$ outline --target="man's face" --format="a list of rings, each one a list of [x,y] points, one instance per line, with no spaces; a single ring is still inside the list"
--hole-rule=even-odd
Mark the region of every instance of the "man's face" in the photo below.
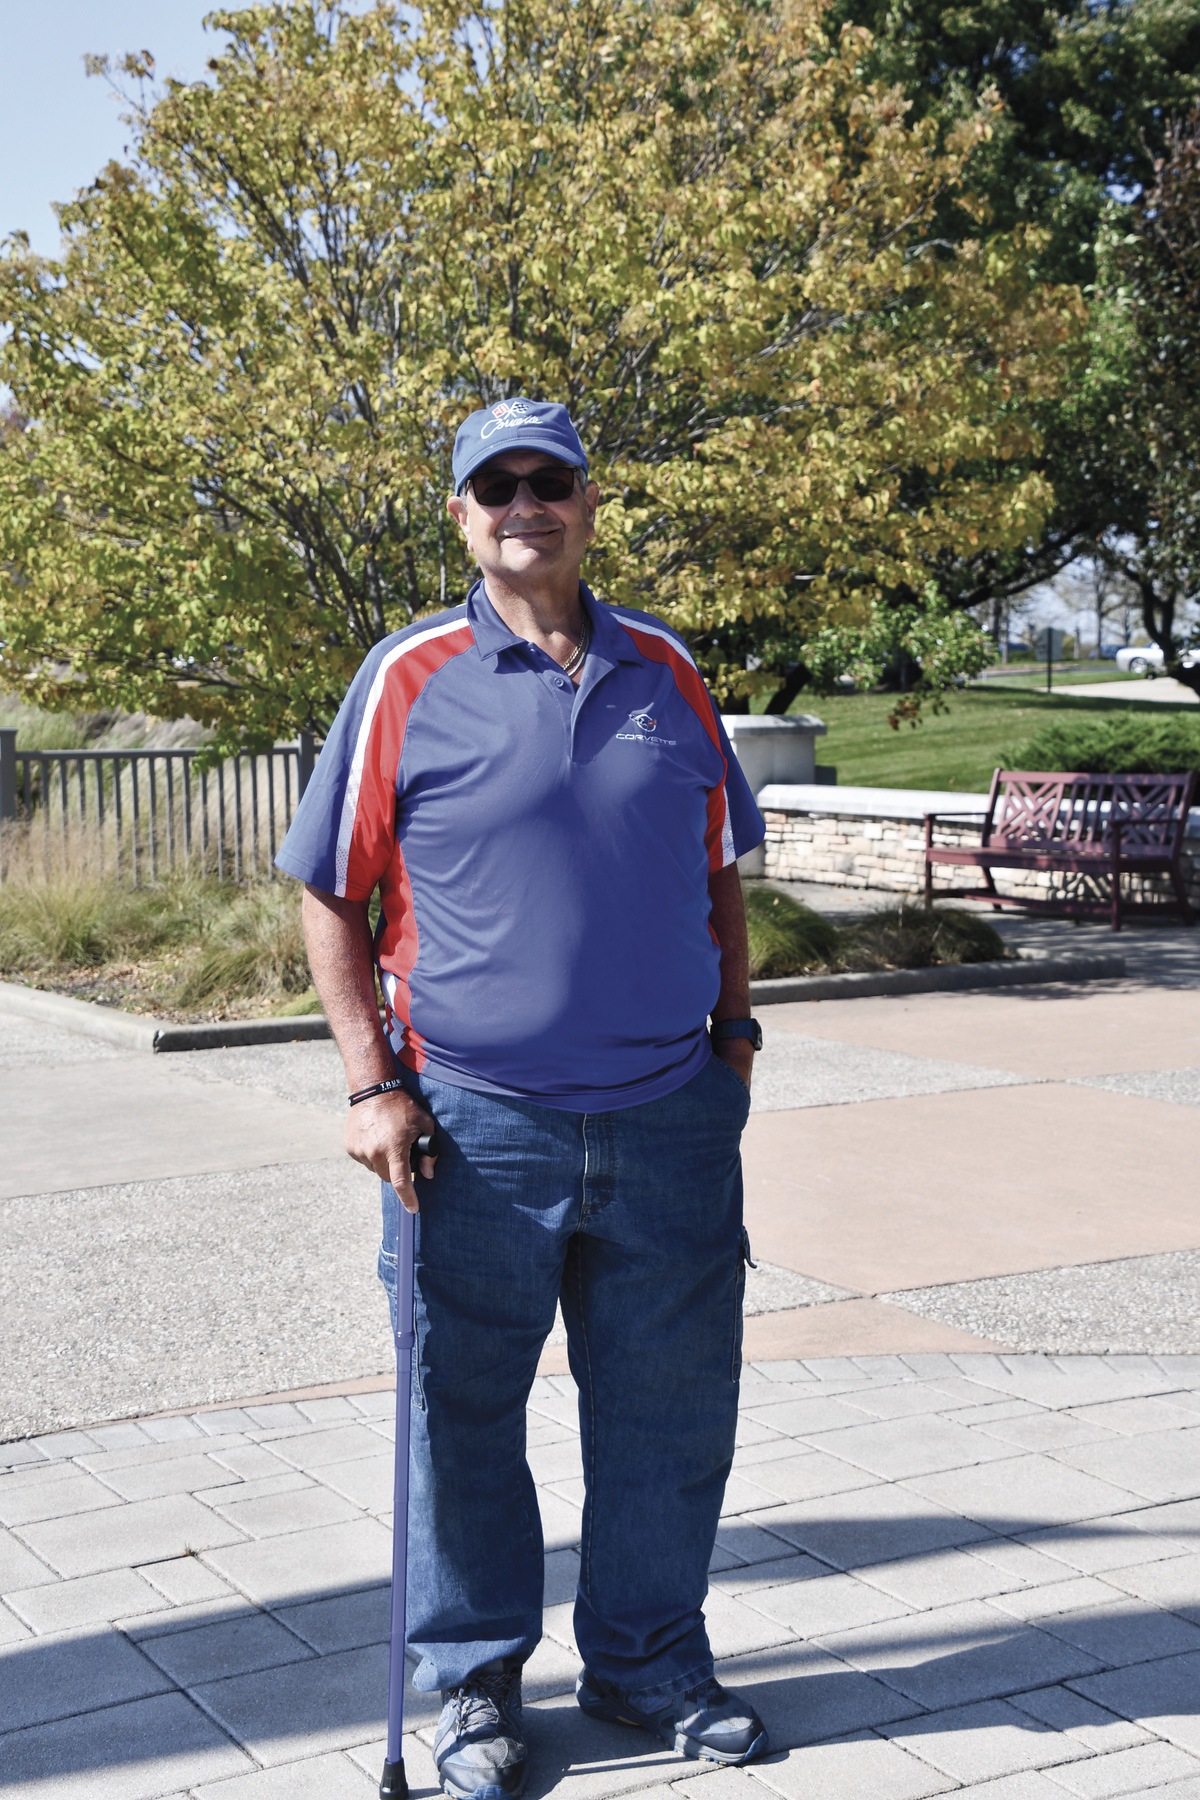
[[[447,508],[465,533],[468,548],[484,574],[510,581],[518,589],[524,581],[563,576],[577,579],[587,542],[592,538],[599,491],[594,481],[583,486],[578,476],[566,501],[539,501],[523,480],[508,506],[484,506],[474,491],[486,474],[501,471],[524,477],[539,469],[562,469],[563,463],[541,451],[514,450],[500,453],[475,473],[463,494],[449,497]]]

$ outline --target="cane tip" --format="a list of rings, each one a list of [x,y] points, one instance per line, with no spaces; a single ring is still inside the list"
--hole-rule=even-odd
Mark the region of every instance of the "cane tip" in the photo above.
[[[385,1763],[379,1789],[380,1800],[407,1800],[408,1787],[402,1758],[394,1763]]]

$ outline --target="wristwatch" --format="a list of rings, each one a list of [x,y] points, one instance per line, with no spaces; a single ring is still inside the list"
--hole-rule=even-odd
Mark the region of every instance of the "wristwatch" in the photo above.
[[[714,1021],[711,1026],[711,1039],[713,1043],[742,1038],[749,1040],[755,1052],[762,1050],[763,1038],[760,1022],[753,1018],[740,1019]]]

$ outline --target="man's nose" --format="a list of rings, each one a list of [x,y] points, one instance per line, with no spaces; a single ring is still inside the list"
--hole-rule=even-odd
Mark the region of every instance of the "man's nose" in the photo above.
[[[510,514],[515,513],[523,514],[540,513],[543,509],[529,485],[528,479],[523,477],[519,479],[517,490],[509,509]]]

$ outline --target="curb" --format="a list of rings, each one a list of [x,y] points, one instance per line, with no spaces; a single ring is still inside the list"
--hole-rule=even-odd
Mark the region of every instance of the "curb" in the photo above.
[[[758,1005],[796,1001],[821,1001],[887,995],[994,988],[1062,981],[1082,981],[1125,977],[1127,970],[1124,958],[1113,953],[1085,956],[1037,957],[909,970],[895,970],[751,981],[751,1003]]]
[[[174,1025],[99,1004],[28,987],[18,983],[0,982],[0,1015],[21,1017],[127,1048],[153,1052],[180,1051],[324,1039],[331,1037],[326,1019],[320,1014],[241,1021]]]
[[[0,1015],[24,1017],[127,1048],[162,1053],[330,1039],[328,1021],[320,1014],[254,1020],[174,1025],[14,983],[0,982]],[[1060,981],[1072,982],[1125,977],[1127,970],[1124,958],[1113,953],[1087,956],[1040,957],[912,970],[897,970],[751,981],[751,1000],[754,1005],[1015,986]]]

